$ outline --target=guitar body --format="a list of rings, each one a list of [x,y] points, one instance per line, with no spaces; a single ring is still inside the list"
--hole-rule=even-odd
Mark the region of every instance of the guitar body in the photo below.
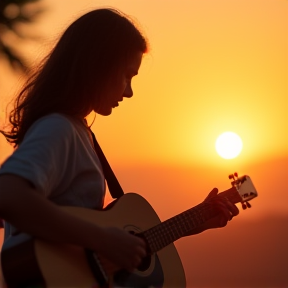
[[[88,258],[89,252],[80,247],[69,245],[51,243],[28,237],[22,245],[27,251],[21,250],[21,258],[24,261],[18,261],[12,257],[20,257],[19,253],[15,253],[14,246],[10,244],[5,246],[5,242],[2,251],[2,266],[4,277],[8,286],[16,287],[23,286],[16,284],[15,279],[18,275],[24,279],[22,283],[29,287],[29,279],[35,277],[39,279],[39,283],[44,280],[46,288],[65,287],[92,287],[96,288],[101,287],[101,279],[95,273],[93,266],[97,266],[88,260],[94,257],[92,252]],[[132,287],[136,288],[161,287],[185,287],[186,283],[183,267],[175,246],[171,243],[158,252],[153,254],[145,259],[145,263],[132,273],[121,271],[115,273],[102,265],[111,287]],[[75,216],[103,227],[116,227],[134,233],[142,232],[154,226],[158,225],[161,221],[152,207],[144,198],[137,194],[133,193],[128,193],[112,203],[108,209],[101,211],[76,207],[65,207],[61,208]],[[8,262],[12,263],[9,267],[4,264]],[[23,265],[30,265],[28,268]],[[18,242],[17,247],[21,246]],[[26,264],[22,263],[27,260]],[[99,261],[101,265],[101,259]]]

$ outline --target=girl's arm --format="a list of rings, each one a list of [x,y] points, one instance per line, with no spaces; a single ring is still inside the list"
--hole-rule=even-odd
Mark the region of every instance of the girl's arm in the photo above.
[[[145,242],[141,239],[119,229],[109,228],[102,228],[92,223],[87,222],[65,212],[56,205],[39,194],[28,181],[18,176],[10,174],[0,175],[0,217],[20,230],[24,232],[49,241],[61,243],[68,243],[88,248],[103,255],[107,259],[121,268],[131,270],[137,267],[141,263],[141,259],[146,255],[145,246]]]

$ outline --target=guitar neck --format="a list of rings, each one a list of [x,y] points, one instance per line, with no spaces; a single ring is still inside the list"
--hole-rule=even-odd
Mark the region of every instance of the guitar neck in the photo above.
[[[219,212],[212,204],[204,202],[173,217],[147,230],[142,233],[148,244],[151,253],[154,253],[162,249],[171,243],[181,238],[190,234],[195,229],[199,227],[203,224],[208,220],[216,216]],[[231,202],[236,203],[243,201],[235,187],[229,188],[231,189],[225,191],[218,194],[221,197],[227,197]]]

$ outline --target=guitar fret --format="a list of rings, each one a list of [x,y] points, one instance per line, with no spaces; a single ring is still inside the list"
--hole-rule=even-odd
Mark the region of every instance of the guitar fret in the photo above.
[[[190,231],[192,226],[192,224],[189,220],[189,216],[188,213],[183,213],[184,222],[183,220],[184,226],[185,231],[184,229],[185,233],[186,231]]]

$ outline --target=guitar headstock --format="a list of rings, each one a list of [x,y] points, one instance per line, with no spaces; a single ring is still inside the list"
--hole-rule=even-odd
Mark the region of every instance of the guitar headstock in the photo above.
[[[228,200],[235,204],[237,203],[241,203],[243,209],[250,208],[251,208],[251,204],[247,201],[249,201],[258,196],[257,190],[253,184],[251,179],[248,175],[244,175],[239,177],[237,173],[234,173],[229,175],[229,179],[230,179],[234,180],[231,182],[232,188],[229,189],[218,194],[220,197],[224,197],[230,199]]]
[[[251,178],[247,175],[245,175],[238,177],[238,173],[235,172],[234,174],[230,174],[228,179],[232,179],[231,186],[235,187],[241,198],[241,199],[242,207],[243,209],[250,208],[251,204],[247,201],[249,201],[258,196],[257,190],[256,189],[252,182]]]

